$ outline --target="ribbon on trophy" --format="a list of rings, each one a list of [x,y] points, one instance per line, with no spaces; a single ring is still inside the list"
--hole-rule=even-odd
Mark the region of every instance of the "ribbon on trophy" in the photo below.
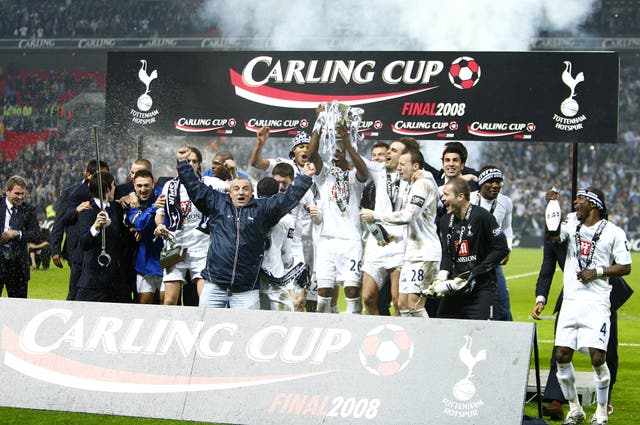
[[[318,132],[320,136],[320,147],[319,151],[323,154],[332,155],[336,148],[336,143],[337,137],[336,128],[341,125],[347,125],[349,130],[350,140],[353,147],[357,150],[357,142],[363,140],[364,136],[358,131],[361,123],[364,110],[358,107],[351,107],[347,105],[339,103],[336,99],[330,102],[323,102],[321,105],[321,111],[318,115],[313,130]]]

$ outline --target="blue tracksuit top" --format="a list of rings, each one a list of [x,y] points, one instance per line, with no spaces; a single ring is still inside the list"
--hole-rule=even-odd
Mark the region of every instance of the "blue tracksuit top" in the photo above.
[[[296,206],[312,184],[312,179],[305,175],[297,176],[295,182],[286,191],[267,198],[253,199],[244,207],[236,208],[232,203],[229,195],[215,190],[201,182],[187,161],[178,161],[179,176],[192,201],[201,212],[209,217],[210,241],[205,269],[202,274],[207,281],[223,286],[242,291],[257,288],[259,272],[268,231],[286,214]]]
[[[136,272],[141,275],[153,275],[162,276],[162,270],[159,259],[163,244],[163,239],[154,237],[155,224],[154,220],[156,209],[154,203],[158,195],[157,188],[154,188],[153,194],[147,202],[141,202],[140,208],[128,208],[126,211],[126,221],[134,226],[137,231],[141,233],[141,239],[138,244],[137,249],[135,267]]]

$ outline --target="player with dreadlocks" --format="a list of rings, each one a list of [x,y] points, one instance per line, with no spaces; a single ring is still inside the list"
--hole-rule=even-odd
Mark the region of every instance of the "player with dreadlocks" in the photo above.
[[[575,373],[572,362],[574,351],[578,350],[589,354],[594,372],[597,402],[596,411],[591,420],[591,424],[603,425],[608,422],[607,404],[610,381],[610,372],[606,362],[606,350],[610,333],[610,299],[611,285],[608,277],[628,275],[631,271],[630,245],[623,230],[607,220],[607,211],[602,190],[592,188],[578,190],[574,203],[575,214],[571,214],[561,225],[559,235],[551,236],[552,240],[567,242],[567,253],[565,263],[563,283],[563,300],[557,323],[555,342],[556,349],[557,375],[564,397],[568,400],[570,409],[563,424],[577,424],[586,418],[578,398],[575,383]],[[537,303],[534,312],[539,315],[544,308],[544,303]]]

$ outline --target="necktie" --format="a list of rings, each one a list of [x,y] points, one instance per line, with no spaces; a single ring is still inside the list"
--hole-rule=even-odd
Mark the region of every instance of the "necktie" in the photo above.
[[[9,210],[10,217],[9,224],[10,228],[16,230],[17,222],[17,217],[18,219],[16,212],[17,212],[17,208],[15,207],[11,207]]]

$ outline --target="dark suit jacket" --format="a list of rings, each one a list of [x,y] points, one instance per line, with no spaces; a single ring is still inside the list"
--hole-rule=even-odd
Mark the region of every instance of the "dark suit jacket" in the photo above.
[[[110,264],[106,267],[101,266],[98,262],[98,258],[101,253],[101,236],[99,232],[96,236],[91,235],[90,230],[100,210],[98,206],[92,201],[92,208],[81,211],[78,215],[79,240],[78,247],[83,254],[82,261],[82,273],[77,284],[78,288],[89,288],[102,289],[110,291],[112,287],[118,283],[119,275],[119,230],[121,218],[117,216],[115,209],[111,206],[107,207],[106,209],[111,219],[111,225],[106,228],[106,251],[111,258]]]
[[[13,230],[18,230],[22,232],[22,238],[12,240],[9,244],[8,248],[12,258],[15,258],[19,267],[15,272],[20,274],[11,278],[29,280],[30,276],[30,262],[27,245],[28,242],[41,242],[40,237],[41,234],[37,219],[35,207],[23,202],[17,209],[12,227]],[[0,196],[0,222],[4,226],[7,210],[5,207],[6,203],[6,196]],[[4,255],[0,255],[0,272],[3,274],[7,272]]]
[[[63,222],[67,228],[67,237],[65,241],[67,255],[69,260],[78,264],[82,262],[82,251],[79,247],[79,239],[81,230],[79,223],[79,214],[76,209],[79,204],[93,199],[89,190],[88,183],[83,181],[82,183],[75,187],[73,191],[70,194],[66,210],[63,217]]]
[[[82,261],[81,255],[76,252],[78,241],[78,214],[75,208],[81,203],[90,200],[91,196],[88,187],[87,182],[83,180],[82,182],[71,185],[64,188],[61,194],[56,213],[54,224],[51,234],[51,247],[52,255],[61,254],[68,261],[78,263]],[[66,232],[66,238],[63,237]]]

